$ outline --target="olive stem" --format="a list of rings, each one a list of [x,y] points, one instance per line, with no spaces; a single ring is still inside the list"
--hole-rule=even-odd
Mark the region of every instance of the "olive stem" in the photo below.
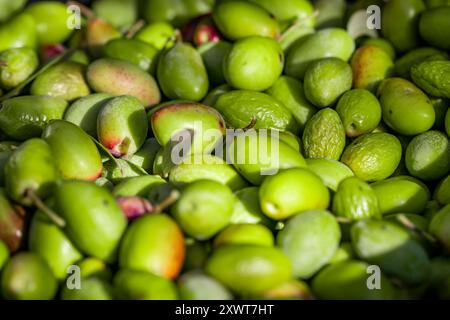
[[[165,198],[162,202],[154,206],[154,212],[160,212],[162,211],[171,205],[176,201],[177,201],[180,196],[180,192],[177,190],[172,190],[169,196]]]
[[[296,19],[291,26],[282,33],[277,39],[279,42],[283,40],[290,32],[296,29],[304,26],[304,20],[305,20],[311,17],[317,18],[319,14],[319,11],[316,10],[310,15],[302,19]]]
[[[253,116],[251,121],[247,126],[242,129],[243,131],[247,131],[255,128],[257,122],[257,118]]]
[[[47,215],[55,224],[61,228],[65,227],[66,223],[66,221],[57,214],[51,209],[35,194],[34,190],[30,189],[29,188],[26,192],[26,197],[30,199],[34,204],[37,208]]]
[[[133,24],[127,32],[125,36],[125,38],[129,39],[133,38],[136,34],[138,32],[145,26],[145,21],[141,19],[134,24]]]
[[[89,8],[83,4],[77,1],[72,1],[72,0],[67,2],[67,6],[77,6],[80,10],[81,14],[83,15],[90,20],[93,19],[97,18],[96,17],[93,11]]]
[[[280,42],[281,41],[293,30],[295,30],[297,28],[301,27],[303,22],[299,19],[297,19],[294,23],[279,36],[277,40]]]
[[[183,37],[181,31],[178,29],[176,29],[175,32],[174,36],[173,36],[175,41],[178,43],[184,42],[183,41]],[[170,41],[169,39],[168,43]]]
[[[179,29],[176,29],[173,35],[168,38],[165,42],[162,48],[163,48],[163,50],[169,49],[169,45],[171,42],[175,42],[179,43],[183,41],[182,36],[182,35]]]
[[[412,221],[403,214],[399,214],[396,219],[404,226],[408,229],[412,231],[417,233],[429,241],[433,243],[437,242],[436,238],[427,232],[418,228]]]

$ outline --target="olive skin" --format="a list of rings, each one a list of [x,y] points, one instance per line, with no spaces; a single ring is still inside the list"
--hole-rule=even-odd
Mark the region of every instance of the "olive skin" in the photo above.
[[[52,158],[51,146],[43,140],[38,138],[33,138],[23,143],[10,157],[5,167],[5,182],[6,190],[9,196],[16,201],[25,205],[31,205],[33,202],[28,193],[31,192],[37,196],[45,199],[51,194],[59,177],[56,165]]]
[[[382,82],[378,90],[379,101],[382,109],[383,119],[389,127],[401,134],[406,135],[416,135],[429,130],[433,126],[435,119],[435,112],[430,100],[423,92],[412,83],[406,80],[399,78],[390,78]]]
[[[172,214],[185,232],[191,236],[198,240],[205,240],[210,238],[229,224],[233,209],[234,203],[234,196],[228,187],[216,181],[208,180],[197,180],[184,188],[179,200],[175,203],[171,209]]]
[[[64,99],[55,97],[43,96],[22,96],[9,99],[3,102],[3,106],[0,110],[0,129],[9,136],[20,141],[36,137],[40,137],[47,124],[52,120],[62,119],[64,113],[67,108],[68,104]]]
[[[191,45],[183,43],[177,43],[175,46],[165,51],[160,58],[157,69],[157,77],[164,94],[171,99],[176,99],[196,101],[202,100],[206,95],[208,91],[209,83],[207,72],[202,59],[200,55]]]
[[[268,217],[277,220],[282,220],[291,216],[299,212],[314,209],[324,209],[328,207],[330,199],[329,191],[325,186],[319,176],[304,168],[292,168],[281,171],[275,175],[267,177],[262,184],[259,192],[261,209]]]
[[[223,72],[228,84],[235,88],[245,90],[263,91],[271,87],[282,73],[284,62],[284,56],[282,48],[275,40],[264,37],[248,37],[235,43],[225,58],[223,64]]]
[[[64,61],[51,67],[40,74],[36,78],[33,82],[31,88],[31,94],[56,97],[62,98],[68,101],[72,101],[78,98],[86,96],[90,94],[90,89],[85,78],[86,67],[81,63],[70,61]]]
[[[83,252],[95,257],[111,263],[116,261],[119,243],[126,228],[127,224],[125,217],[123,213],[113,197],[107,190],[91,182],[81,181],[68,181],[61,184],[55,192],[55,209],[66,222],[65,232],[77,247]],[[83,202],[78,201],[78,197],[83,197]]]
[[[239,1],[225,1],[222,3],[218,4],[214,11],[213,18],[220,31],[228,38],[232,40],[235,40],[251,36],[262,36],[276,38],[280,32],[278,24],[274,19],[270,17],[269,13],[257,5],[251,3]],[[245,19],[236,19],[236,17],[241,17]]]
[[[97,135],[100,141],[113,155],[118,157],[129,156],[133,154],[144,144],[148,129],[148,122],[146,116],[145,108],[138,99],[132,96],[119,96],[109,100],[102,105],[97,116]]]
[[[341,232],[338,223],[332,214],[324,210],[310,210],[301,212],[294,216],[288,220],[285,227],[277,236],[277,244],[281,249],[289,258],[293,267],[293,272],[295,276],[303,279],[308,279],[326,264],[330,261],[338,247],[341,236]],[[301,256],[297,252],[302,252]],[[314,246],[309,245],[313,242]]]
[[[428,280],[430,264],[429,258],[424,248],[418,242],[411,238],[407,230],[401,226],[389,221],[373,220],[363,220],[358,222],[351,227],[351,234],[352,244],[356,254],[359,258],[371,263],[379,265],[386,274],[398,277],[403,282],[410,285],[417,285]]]
[[[279,284],[289,279],[292,275],[291,267],[288,259],[279,249],[266,247],[247,245],[231,245],[220,248],[214,252],[207,262],[205,269],[207,273],[224,284],[234,292],[239,293],[258,293],[270,289]]]
[[[127,230],[122,241],[119,256],[119,264],[121,268],[125,268],[146,271],[165,278],[171,279],[176,278],[181,270],[183,264],[185,253],[185,247],[183,235],[179,227],[172,218],[164,214],[157,214],[155,215],[146,215],[135,220]]]
[[[77,126],[72,123],[62,120],[55,120],[46,127],[43,132],[42,137],[50,146],[59,171],[64,178],[69,179],[75,179],[93,181],[97,179],[101,174],[103,166],[99,152],[90,136]]]
[[[39,60],[34,50],[30,48],[14,48],[2,52],[0,55],[0,59],[5,65],[0,67],[0,86],[4,89],[9,90],[19,85],[27,79],[37,68],[39,64]]]
[[[25,12],[31,15],[36,23],[37,37],[40,45],[46,44],[61,43],[65,42],[71,34],[72,30],[68,26],[67,22],[70,17],[70,14],[64,4],[50,1],[40,1],[40,2],[32,4],[25,9]]]
[[[145,107],[149,108],[159,103],[161,99],[161,94],[158,85],[153,77],[138,66],[130,62],[116,59],[106,58],[101,58],[91,63],[88,67],[86,73],[86,78],[89,84],[94,91],[100,93],[108,93],[114,95],[130,95],[138,98]]]
[[[115,290],[118,298],[130,300],[176,300],[178,296],[175,284],[169,280],[151,273],[143,271],[125,269],[121,269],[115,276],[113,280]]]
[[[4,23],[0,28],[0,52],[8,49],[15,48],[29,47],[34,49],[37,47],[37,43],[36,24],[32,16],[26,13],[21,13],[16,16],[10,20]]]
[[[58,280],[64,280],[67,276],[67,271],[68,267],[74,264],[82,258],[81,252],[76,248],[72,242],[59,227],[52,223],[43,213],[38,211],[34,215],[31,223],[28,242],[29,244],[30,251],[34,252],[41,256],[47,263]]]
[[[338,28],[327,28],[307,36],[303,41],[299,41],[295,43],[287,54],[285,70],[286,75],[299,79],[303,79],[308,65],[313,61],[321,58],[334,57],[347,61],[351,56],[355,48],[355,44],[353,40],[345,30]]]
[[[10,259],[2,271],[1,282],[1,288],[3,297],[9,300],[50,300],[55,297],[57,289],[57,281],[48,265],[41,257],[34,253],[28,252],[21,252]]]

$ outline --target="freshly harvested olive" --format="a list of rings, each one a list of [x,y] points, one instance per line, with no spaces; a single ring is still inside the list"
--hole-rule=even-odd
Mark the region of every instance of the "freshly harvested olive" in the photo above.
[[[49,96],[62,98],[68,101],[70,101],[89,95],[90,89],[85,78],[85,71],[86,67],[84,65],[77,62],[69,61],[64,61],[51,67],[43,72],[33,81],[31,88],[31,94],[36,95]]]
[[[184,274],[179,278],[178,283],[179,290],[181,299],[190,300],[231,300],[233,296],[230,291],[226,288],[219,282],[213,278],[207,275],[197,271],[191,271]]]
[[[145,215],[135,220],[127,230],[122,240],[119,257],[119,266],[123,268],[145,271],[164,278],[173,279],[177,277],[182,268],[185,254],[185,247],[183,235],[181,230],[177,223],[171,218],[164,214],[157,214],[153,215]]]
[[[217,5],[214,11],[213,18],[219,29],[227,38],[234,40],[256,35],[275,38],[279,35],[279,26],[275,19],[271,18],[268,12],[263,9],[256,4],[243,1],[223,1]]]
[[[56,165],[52,158],[51,146],[43,140],[36,137],[25,142],[16,150],[12,154],[5,167],[5,182],[6,190],[9,196],[16,201],[24,205],[30,205],[35,203],[35,197],[45,198],[52,194],[54,188],[59,176]]]
[[[282,72],[284,64],[284,55],[281,47],[276,40],[265,37],[255,36],[245,38],[235,43],[225,58],[223,65],[223,72],[228,84],[235,88],[245,90],[263,91],[271,87],[279,77]]]
[[[0,129],[9,136],[20,141],[41,136],[43,130],[48,124],[52,120],[62,119],[68,104],[64,99],[55,97],[43,96],[21,96],[13,98],[4,101],[0,113]]]
[[[393,174],[400,162],[402,154],[402,148],[399,139],[393,135],[382,132],[377,133],[369,133],[361,136],[348,145],[342,154],[341,161],[352,169],[356,176],[366,181],[378,181],[386,178]]]
[[[9,252],[14,253],[20,248],[24,234],[25,223],[24,218],[24,212],[22,208],[14,205],[10,202],[4,189],[2,187],[0,190],[0,224],[3,226],[0,230],[0,241],[5,244],[8,248]]]
[[[28,242],[29,244],[30,251],[36,253],[45,260],[58,280],[66,279],[68,267],[74,264],[82,258],[82,255],[67,236],[62,229],[56,225],[41,212],[37,211],[34,215],[31,223]]]
[[[378,200],[375,192],[370,185],[356,177],[350,177],[341,181],[333,198],[333,211],[336,215],[348,218],[352,220],[358,220],[370,218],[381,218]]]
[[[175,284],[169,280],[149,272],[136,270],[123,269],[116,274],[113,281],[118,298],[122,299],[137,300],[135,299],[144,300],[174,300],[178,298],[178,295]]]
[[[200,54],[191,45],[183,43],[178,43],[163,53],[159,60],[157,71],[157,77],[162,90],[165,95],[172,99],[179,99],[195,101],[199,101],[205,97],[208,91],[209,84],[207,72]]]
[[[10,259],[2,271],[1,280],[1,291],[4,298],[11,300],[50,300],[54,298],[57,290],[57,282],[50,268],[47,264],[41,257],[34,253],[28,252],[21,252]]]
[[[13,48],[0,53],[0,60],[3,65],[0,65],[0,87],[9,90],[19,85],[23,82],[37,69],[39,62],[38,58],[34,50],[30,48]]]
[[[398,296],[395,288],[390,282],[386,276],[382,272],[380,282],[380,290],[373,290],[368,288],[367,283],[368,275],[367,271],[369,270],[370,264],[362,261],[354,260],[350,260],[327,266],[313,279],[312,290],[315,296],[320,299],[331,300],[339,299],[342,300],[348,299],[363,300],[385,300],[394,299]]]
[[[94,181],[101,175],[102,165],[100,154],[90,136],[77,126],[72,123],[62,120],[55,120],[48,125],[43,132],[42,137],[50,146],[52,153],[58,169],[64,178],[69,179],[74,179]]]
[[[86,74],[87,81],[94,91],[101,93],[108,93],[114,95],[129,95],[138,98],[146,108],[150,107],[160,102],[161,96],[158,85],[152,76],[131,62],[108,58],[103,58],[95,61],[88,66]]]
[[[219,281],[224,284],[234,292],[242,294],[252,294],[261,292],[272,288],[288,280],[292,277],[292,270],[291,265],[286,255],[279,249],[273,247],[269,247],[249,245],[231,245],[222,247],[216,250],[208,260],[205,269],[207,273]]]
[[[20,13],[6,22],[0,26],[0,52],[13,48],[29,47],[33,49],[37,48],[37,36],[36,23],[32,16],[26,13]]]
[[[234,203],[234,196],[228,187],[218,182],[210,180],[197,180],[184,188],[181,197],[172,207],[172,214],[186,233],[196,239],[201,240],[209,239],[219,231],[229,224],[233,209]]]
[[[308,170],[303,168],[293,168],[280,171],[277,175],[269,176],[263,181],[259,192],[261,209],[268,217],[277,220],[283,220],[299,212],[315,209],[324,209],[328,207],[330,199],[329,191],[325,186],[319,176]]]
[[[113,97],[102,105],[97,116],[97,135],[100,142],[116,157],[128,156],[134,154],[143,144],[147,135],[148,129],[148,122],[146,116],[145,108],[137,98],[130,96]]]
[[[119,243],[126,228],[127,224],[124,216],[120,208],[111,194],[106,189],[96,185],[92,182],[80,181],[66,181],[59,186],[55,192],[55,210],[65,219],[66,223],[65,232],[77,247],[83,252],[95,257],[111,263],[116,260]],[[84,201],[78,201],[81,197]]]
[[[284,228],[277,236],[277,244],[289,258],[293,267],[294,276],[304,279],[309,278],[330,261],[338,247],[341,236],[339,225],[335,218],[331,213],[324,210],[312,210],[301,212],[289,219]],[[313,247],[310,243],[314,243]]]
[[[378,265],[387,274],[398,278],[405,283],[411,285],[417,285],[428,280],[430,264],[429,258],[424,248],[418,242],[411,238],[408,230],[399,225],[389,221],[373,220],[362,220],[353,225],[351,229],[351,234],[352,244],[356,254],[360,258],[370,263]]]

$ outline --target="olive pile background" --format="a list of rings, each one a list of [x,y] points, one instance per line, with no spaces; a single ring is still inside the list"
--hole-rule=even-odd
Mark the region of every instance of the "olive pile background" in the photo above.
[[[444,0],[107,0],[77,2],[0,0],[0,298],[5,299],[306,299],[450,299],[450,36],[450,1]],[[227,129],[240,129],[245,141],[237,136],[228,141],[236,156],[229,163],[219,156]],[[180,163],[173,158],[180,137],[189,138],[191,148]],[[256,163],[236,161],[240,154],[247,161],[257,151]],[[372,23],[380,22],[380,29],[367,28]]]

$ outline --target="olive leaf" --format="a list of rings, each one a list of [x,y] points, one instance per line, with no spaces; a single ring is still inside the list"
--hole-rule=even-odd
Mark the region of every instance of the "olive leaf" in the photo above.
[[[128,164],[132,169],[134,169],[140,173],[142,173],[144,175],[148,175],[148,172],[141,167],[137,165],[129,160],[125,158],[122,158],[122,160]]]
[[[119,168],[121,169],[121,172],[123,172],[123,169],[119,161],[112,155],[108,149],[101,144],[98,140],[91,136],[90,137],[92,140],[96,145],[101,153],[102,153],[110,160]]]

